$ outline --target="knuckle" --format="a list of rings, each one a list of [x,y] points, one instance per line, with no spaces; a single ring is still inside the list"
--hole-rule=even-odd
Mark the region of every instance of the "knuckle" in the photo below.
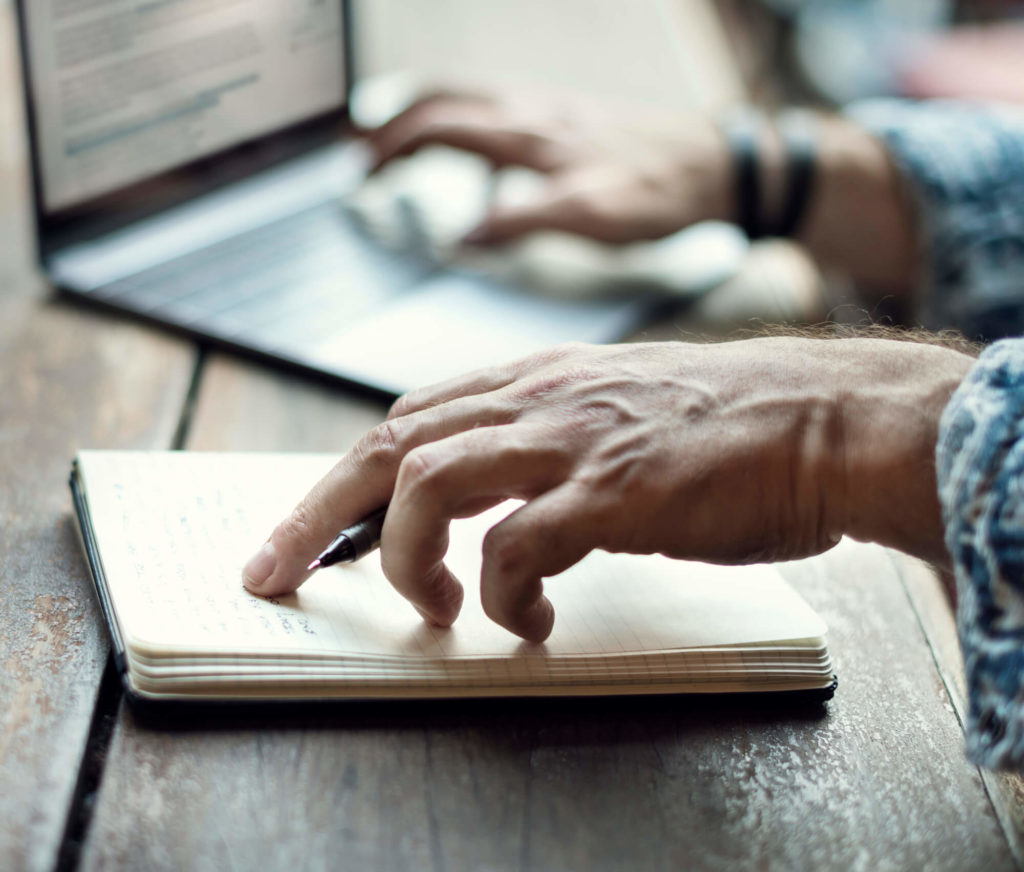
[[[579,191],[568,195],[565,202],[565,209],[574,224],[584,228],[599,240],[609,242],[619,241],[621,235],[622,207],[619,201],[597,195],[593,192]]]
[[[518,387],[518,395],[520,402],[529,403],[534,401],[545,402],[586,381],[589,377],[587,372],[578,370],[574,368],[564,368],[539,373],[528,380],[524,380]],[[563,415],[568,413],[569,409],[567,404],[563,403],[560,398],[557,406]],[[544,405],[550,406],[551,402]]]
[[[528,548],[520,538],[503,535],[501,531],[492,528],[485,537],[483,543],[483,559],[493,573],[502,579],[521,578],[530,564]]]
[[[553,141],[549,131],[545,128],[534,126],[519,131],[519,150],[532,165],[551,167],[558,166],[561,162],[561,156],[559,146]]]
[[[452,118],[450,113],[445,106],[437,104],[426,107],[421,120],[421,125],[416,137],[417,141],[424,143],[442,141],[458,132],[461,128],[460,124]]]
[[[568,341],[554,346],[546,351],[552,362],[562,361],[576,357],[593,348],[590,344],[580,341]]]
[[[395,419],[390,419],[383,422],[368,432],[356,445],[352,450],[360,464],[374,470],[389,469],[394,467],[401,456],[404,427]]]
[[[309,505],[304,502],[296,506],[287,518],[280,522],[275,529],[272,537],[276,546],[287,548],[295,546],[301,549],[303,545],[310,542],[316,538],[317,527],[314,513]]]
[[[576,190],[566,196],[566,208],[575,216],[589,222],[599,222],[606,218],[609,210],[603,205],[601,201],[590,192],[585,190]]]
[[[543,582],[538,573],[534,558],[536,553],[520,537],[507,534],[499,528],[493,528],[486,537],[483,544],[484,566],[481,589],[481,605],[485,615],[493,621],[518,634],[523,629],[522,618],[543,596]]]
[[[587,377],[591,369],[584,360],[586,353],[594,347],[584,342],[565,342],[535,353],[524,360],[519,368],[518,387],[526,397],[546,394]]]
[[[441,85],[435,85],[428,88],[416,101],[413,108],[419,108],[435,105],[439,103],[457,100],[460,95],[452,90]]]
[[[434,493],[439,490],[440,484],[447,466],[447,460],[440,450],[431,444],[417,448],[406,454],[401,463],[398,477],[401,482],[401,486],[423,492]]]
[[[414,121],[417,130],[423,130],[446,117],[446,106],[447,100],[440,93],[435,93],[426,96],[416,102],[404,112],[406,117]]]
[[[414,391],[400,396],[392,405],[388,414],[388,420],[404,417],[422,406],[416,399],[416,392]]]
[[[506,375],[508,381],[520,379],[551,366],[570,360],[579,356],[594,348],[591,344],[580,341],[570,341],[557,344],[532,353],[514,361],[495,367],[494,371],[500,375]]]

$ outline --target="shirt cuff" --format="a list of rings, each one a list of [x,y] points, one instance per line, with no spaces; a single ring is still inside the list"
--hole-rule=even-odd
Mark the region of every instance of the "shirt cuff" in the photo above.
[[[957,625],[964,657],[968,690],[967,751],[970,760],[986,767],[1021,769],[1024,762],[1024,339],[1001,341],[987,348],[949,402],[941,419],[937,449],[937,477],[948,548],[953,559],[958,591]]]
[[[918,233],[921,283],[915,292],[916,320],[929,329],[956,328],[972,339],[992,340],[1024,334],[1024,306],[1021,302],[1020,277],[1024,269],[1024,114],[1020,107],[953,101],[910,102],[890,98],[859,102],[847,108],[848,117],[883,141],[904,182],[914,205]]]

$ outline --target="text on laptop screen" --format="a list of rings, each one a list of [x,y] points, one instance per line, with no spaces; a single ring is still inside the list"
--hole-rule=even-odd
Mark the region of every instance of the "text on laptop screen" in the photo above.
[[[46,212],[67,208],[240,143],[343,106],[346,93],[342,4],[334,0],[32,0],[24,5],[44,204]]]

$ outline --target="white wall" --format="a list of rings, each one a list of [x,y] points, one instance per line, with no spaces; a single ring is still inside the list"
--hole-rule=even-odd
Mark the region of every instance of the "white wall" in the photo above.
[[[447,80],[480,77],[501,80],[523,80],[670,106],[694,106],[709,108],[737,100],[742,90],[733,66],[727,63],[724,37],[708,0],[398,0],[353,0],[357,27],[357,45],[362,49],[358,67],[365,75],[406,68]]]

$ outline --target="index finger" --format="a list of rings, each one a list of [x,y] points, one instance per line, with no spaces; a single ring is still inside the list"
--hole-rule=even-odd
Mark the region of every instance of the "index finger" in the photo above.
[[[355,522],[389,502],[402,459],[414,448],[481,425],[505,423],[516,415],[515,405],[499,392],[491,392],[381,423],[366,435],[310,491],[286,519],[275,528],[266,542],[243,568],[243,583],[250,590],[261,595],[277,595],[295,590],[311,575],[308,566],[340,529]]]
[[[367,140],[375,154],[374,172],[397,157],[408,156],[428,145],[444,145],[480,154],[496,166],[521,165],[545,172],[553,169],[550,150],[546,149],[541,139],[513,123],[509,111],[494,100],[472,95],[445,95],[420,101],[379,128],[367,134]]]

